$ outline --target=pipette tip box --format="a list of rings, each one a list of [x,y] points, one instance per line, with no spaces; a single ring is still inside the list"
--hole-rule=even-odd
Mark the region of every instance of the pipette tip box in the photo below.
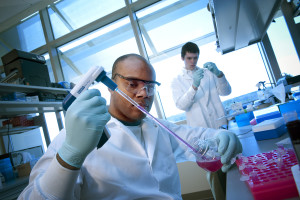
[[[247,113],[240,114],[236,116],[235,117],[236,122],[239,128],[240,127],[250,125],[250,121],[254,118],[253,111],[251,111]]]
[[[287,199],[295,197],[298,197],[298,193],[291,169],[292,166],[298,164],[294,151],[292,149],[288,149],[286,153],[281,157],[282,164],[280,165],[277,164],[279,158],[278,154],[278,150],[274,150],[270,152],[263,153],[248,157],[248,162],[245,166],[252,166],[251,170],[249,168],[241,169],[240,167],[244,161],[241,159],[237,159],[236,163],[239,169],[240,175],[249,175],[249,171],[250,171],[253,170],[255,176],[250,176],[249,180],[244,181],[250,190],[255,200],[264,200],[268,199],[277,200]],[[258,162],[262,162],[262,165],[266,167],[260,169]]]
[[[266,120],[252,127],[252,130],[257,141],[258,140],[262,140],[280,137],[282,135],[287,132],[287,130],[283,117],[278,117],[280,118],[277,118]]]
[[[257,116],[256,115],[256,119],[257,123],[261,123],[266,120],[277,118],[282,116],[280,112],[279,111],[276,111],[267,113]]]

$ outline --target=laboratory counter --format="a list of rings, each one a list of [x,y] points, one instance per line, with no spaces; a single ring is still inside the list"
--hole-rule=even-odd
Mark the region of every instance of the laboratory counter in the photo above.
[[[251,125],[246,126],[242,127],[237,127],[236,123],[230,122],[229,126],[229,130],[235,133],[239,138],[241,142],[243,147],[243,151],[242,155],[247,157],[262,153],[269,152],[273,150],[277,149],[276,143],[283,140],[289,136],[287,132],[281,136],[277,138],[257,141],[254,136]],[[241,175],[236,164],[227,172],[226,185],[226,199],[231,200],[241,200],[239,199],[248,200],[253,200],[254,198],[250,190],[245,182],[240,180]],[[291,199],[300,199],[298,196]]]

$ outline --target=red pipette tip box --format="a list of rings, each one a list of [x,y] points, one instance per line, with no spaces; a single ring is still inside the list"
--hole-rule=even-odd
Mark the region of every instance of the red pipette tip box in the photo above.
[[[245,181],[251,192],[255,200],[268,200],[266,199],[278,200],[296,197],[298,196],[297,188],[292,174],[291,167],[298,164],[297,159],[293,150],[289,149],[285,150],[285,154],[281,157],[283,162],[282,162],[281,166],[277,164],[278,158],[278,150],[274,150],[270,152],[258,154],[256,155],[247,157],[248,161],[245,166],[251,166],[249,171],[249,167],[241,170],[240,167],[243,163],[243,159],[237,159],[236,163],[239,169],[240,175],[249,175],[250,170],[256,176],[250,176],[249,180]],[[262,163],[263,167],[258,162]]]

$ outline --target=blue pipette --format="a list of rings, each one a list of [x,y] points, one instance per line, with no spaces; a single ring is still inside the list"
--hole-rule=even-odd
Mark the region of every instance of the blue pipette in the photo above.
[[[95,82],[93,81],[101,82],[107,86],[109,88],[114,91],[117,87],[117,86],[111,79],[106,76],[106,72],[104,71],[103,67],[96,66],[91,68],[88,71],[80,80],[70,92],[67,96],[63,101],[63,106],[64,110],[67,110],[68,108],[79,95],[83,92],[88,89],[91,84]]]
[[[106,76],[106,72],[104,71],[103,67],[96,66],[92,68],[91,68],[70,92],[64,100],[63,103],[63,107],[66,111],[68,108],[77,97],[84,91],[88,89],[88,88],[94,81],[101,82],[113,91],[117,92],[119,94],[128,101],[136,107],[148,117],[154,121],[169,133],[178,139],[194,152],[197,153],[197,150],[172,131],[153,116],[141,106],[132,99],[118,88],[116,83]],[[107,128],[104,129],[107,131]]]

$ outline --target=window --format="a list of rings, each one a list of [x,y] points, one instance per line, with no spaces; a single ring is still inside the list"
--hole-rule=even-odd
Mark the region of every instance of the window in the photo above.
[[[170,88],[170,84],[173,78],[180,72],[182,65],[180,55],[180,46],[186,42],[194,40],[200,37],[214,36],[214,30],[210,13],[206,7],[208,1],[200,1],[190,0],[184,1],[168,0],[166,1],[161,1],[137,12],[138,21],[149,58],[156,71],[158,81],[162,82],[162,85],[157,89],[167,120],[168,118],[184,112],[178,109],[177,109],[173,102],[172,95]]]
[[[297,57],[296,51],[290,36],[289,31],[286,24],[283,16],[282,16],[275,19],[275,22],[271,23],[271,24],[267,32],[278,63],[281,71],[281,73],[286,73],[294,76],[299,75],[300,75],[300,64],[298,56]]]
[[[206,7],[208,1],[192,1],[190,0],[177,2],[173,0],[174,1],[163,1],[146,8],[136,13],[139,20],[139,25],[141,29],[149,57],[162,53],[167,50],[173,48],[186,42],[205,35],[214,32],[214,30],[210,13]]]
[[[197,66],[201,67],[206,62],[211,61],[216,63],[219,69],[223,71],[232,87],[232,92],[229,96],[221,97],[222,101],[255,91],[257,90],[256,85],[259,81],[264,81],[269,82],[267,74],[257,46],[253,45],[227,54],[222,55],[216,51],[214,28],[210,12],[206,9],[207,1],[163,1],[141,10],[137,14],[149,57],[157,73],[157,78],[162,84],[157,90],[159,94],[166,118],[170,121],[174,122],[184,119],[184,111],[177,109],[172,98],[171,82],[181,71],[184,65],[180,55],[182,45],[189,41],[197,43],[200,49],[200,55]]]
[[[245,94],[252,92],[257,90],[256,84],[260,81],[265,81],[269,84],[269,81],[263,62],[256,44],[238,50],[233,52],[222,55],[216,52],[215,41],[201,46],[200,43],[196,42],[200,49],[200,54],[198,62],[198,66],[202,66],[205,62],[210,61],[214,62],[222,72],[223,71],[232,88],[232,93],[228,96],[221,97],[222,102],[223,101]],[[177,52],[177,54],[154,64],[158,80],[162,82],[162,84],[158,89],[166,116],[169,121],[178,120],[176,115],[182,116],[183,111],[177,109],[172,99],[171,82],[176,75],[179,74],[183,66],[180,53],[181,47]],[[182,119],[182,117],[178,119]]]
[[[133,32],[131,28],[130,22],[128,17],[126,17],[99,29],[91,33],[71,42],[64,45],[58,48],[61,63],[64,75],[66,81],[76,83],[80,80],[81,76],[87,72],[92,66],[102,66],[106,72],[110,73],[111,71],[113,62],[121,55],[129,53],[138,53],[138,49],[136,43]],[[101,88],[100,90],[103,95],[108,101],[110,96],[106,87],[101,84],[96,85]]]
[[[2,32],[0,35],[0,41],[5,41],[5,46],[9,48],[10,49],[17,49],[29,52],[45,44],[45,40],[41,23],[39,14],[35,12],[35,14],[26,19],[21,23],[18,25],[11,28],[6,31]]]
[[[47,53],[43,55],[46,61],[46,66],[47,64],[50,80],[53,84],[54,83],[56,82],[54,76],[51,63],[50,58],[48,53]]]
[[[60,37],[96,20],[113,12],[125,6],[125,0],[112,0],[108,1],[102,0],[87,0],[69,1],[63,0],[65,1],[60,1],[56,4],[51,4],[48,9],[53,30],[55,38]]]

